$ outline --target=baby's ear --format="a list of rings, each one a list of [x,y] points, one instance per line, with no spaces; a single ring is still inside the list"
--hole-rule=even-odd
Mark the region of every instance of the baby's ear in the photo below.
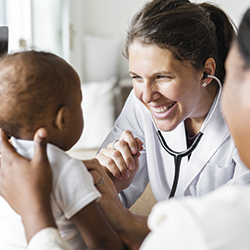
[[[66,132],[68,129],[69,117],[69,113],[68,109],[64,106],[60,108],[57,113],[55,121],[55,124],[58,129],[64,132]]]

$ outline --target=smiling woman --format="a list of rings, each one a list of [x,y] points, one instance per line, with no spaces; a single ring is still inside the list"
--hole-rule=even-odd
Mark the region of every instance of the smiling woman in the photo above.
[[[199,71],[193,67],[189,61],[182,62],[174,57],[170,50],[161,48],[157,46],[143,45],[137,42],[133,42],[129,49],[129,67],[131,76],[133,79],[135,96],[147,107],[152,114],[159,129],[166,131],[170,131],[176,128],[182,122],[192,116],[191,122],[187,120],[186,129],[191,137],[198,133],[212,103],[217,91],[217,85],[212,85],[209,92],[200,86],[200,81],[203,75],[203,71]],[[215,71],[215,62],[213,58],[208,58],[205,63],[203,70],[213,75]]]
[[[178,152],[184,151],[198,138],[201,127],[206,124],[203,135],[197,147],[182,160],[180,168],[179,182],[174,197],[193,196],[202,196],[224,185],[243,185],[247,183],[250,173],[240,159],[236,148],[220,109],[220,100],[217,82],[212,78],[217,77],[223,82],[225,74],[224,64],[233,38],[235,34],[234,27],[229,18],[219,7],[206,3],[196,4],[186,0],[154,0],[145,4],[143,8],[133,17],[126,39],[124,53],[129,62],[129,71],[133,81],[133,89],[124,107],[113,128],[103,143],[97,155],[99,162],[109,170],[119,196],[126,208],[130,207],[141,195],[149,182],[156,200],[161,201],[167,200],[170,195],[172,186],[174,182],[175,162],[172,156],[165,151],[158,140],[151,114],[165,141],[171,149]],[[122,211],[113,211],[119,205],[106,209],[105,213],[113,223],[113,214],[117,213],[129,220],[129,216],[124,215]],[[141,227],[137,236],[141,238],[146,229],[145,220],[127,213],[136,220]]]

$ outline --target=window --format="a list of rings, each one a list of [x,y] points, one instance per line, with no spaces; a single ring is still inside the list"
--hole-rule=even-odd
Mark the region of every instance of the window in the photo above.
[[[0,26],[9,26],[9,52],[16,51],[25,48],[34,48],[41,50],[49,51],[62,56],[62,9],[64,0],[25,0],[0,0]]]

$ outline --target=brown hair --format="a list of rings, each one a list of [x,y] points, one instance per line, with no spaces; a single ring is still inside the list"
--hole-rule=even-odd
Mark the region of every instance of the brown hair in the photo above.
[[[20,137],[19,133],[21,128],[25,128],[28,132],[33,132],[35,123],[44,119],[48,112],[56,114],[60,107],[65,105],[68,88],[69,84],[74,84],[77,75],[74,69],[65,61],[61,58],[51,53],[34,51],[24,51],[22,52],[6,55],[0,58],[0,127],[9,134],[18,138]]]
[[[189,2],[188,0],[153,0],[145,5],[133,18],[129,29],[123,54],[129,59],[129,46],[135,41],[145,45],[156,45],[162,48],[170,49],[175,58],[182,60],[187,60],[198,70],[202,70],[206,60],[210,57],[214,58],[216,63],[216,70],[215,75],[223,81],[225,74],[224,63],[230,47],[233,38],[235,34],[234,27],[226,14],[220,9],[214,5],[206,3],[197,4]]]

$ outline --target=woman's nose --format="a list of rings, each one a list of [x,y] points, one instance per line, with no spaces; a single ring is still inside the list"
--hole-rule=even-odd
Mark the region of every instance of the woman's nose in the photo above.
[[[157,87],[154,84],[147,82],[146,81],[143,87],[143,92],[142,99],[144,103],[149,103],[158,98],[159,94],[157,90],[156,92]]]

